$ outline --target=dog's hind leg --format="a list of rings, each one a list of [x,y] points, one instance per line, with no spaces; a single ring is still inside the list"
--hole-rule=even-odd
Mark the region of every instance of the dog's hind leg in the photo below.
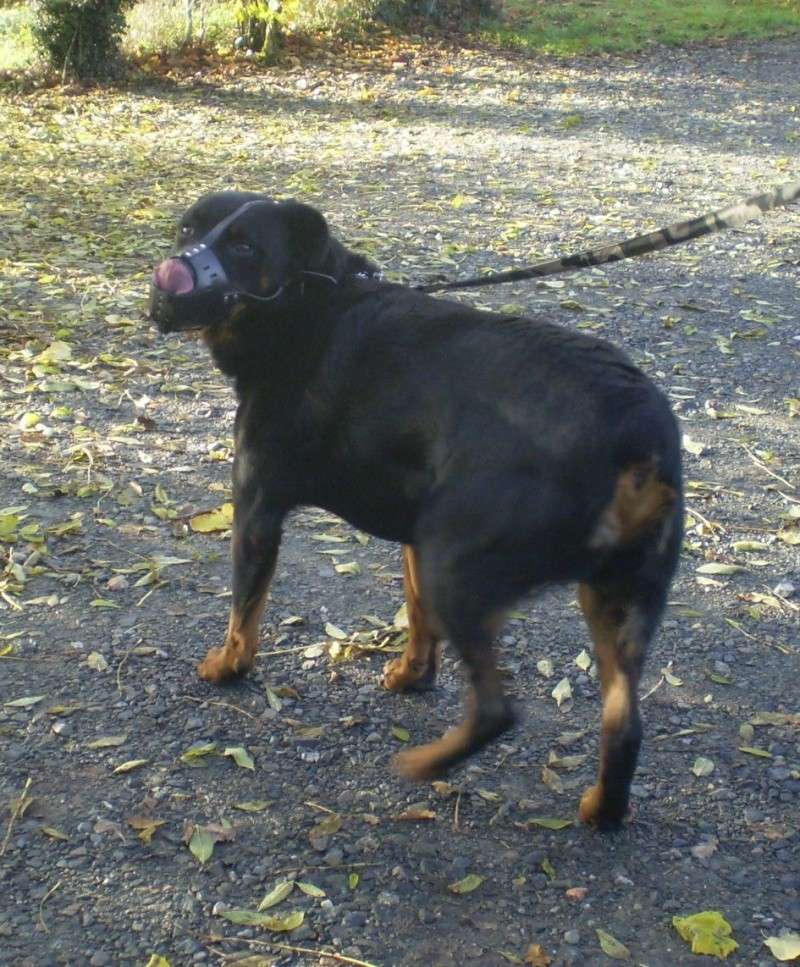
[[[408,620],[408,642],[402,655],[385,663],[382,680],[384,687],[392,691],[421,690],[430,688],[434,685],[441,658],[441,648],[438,636],[433,629],[431,621],[422,600],[418,554],[412,546],[406,544],[403,548],[404,586]]]
[[[514,718],[511,702],[504,690],[501,677],[496,665],[492,642],[502,623],[508,596],[498,593],[497,585],[489,578],[496,563],[482,551],[452,537],[448,527],[442,538],[433,537],[420,548],[420,568],[432,619],[462,660],[470,677],[471,691],[465,720],[435,742],[406,751],[397,757],[396,766],[401,773],[411,778],[425,780],[444,774],[447,770],[472,754],[512,726]]]
[[[411,749],[398,755],[394,761],[398,771],[407,777],[419,780],[429,780],[445,774],[449,769],[477,751],[512,726],[515,718],[511,703],[503,688],[500,674],[495,662],[492,646],[492,630],[486,627],[468,638],[454,637],[451,641],[468,669],[472,687],[467,716],[461,724],[450,730],[441,738],[431,743]]]
[[[463,722],[434,742],[400,753],[394,761],[398,771],[412,779],[435,779],[509,729],[514,723],[514,714],[510,700],[505,693],[492,649],[492,631],[486,628],[467,638],[453,637],[452,642],[468,669],[472,687],[467,716]]]
[[[619,828],[627,812],[630,787],[636,766],[642,734],[637,691],[647,646],[657,627],[665,603],[671,568],[660,582],[645,585],[634,583],[630,586],[611,583],[580,584],[578,592],[578,600],[593,638],[599,674],[603,706],[598,781],[583,794],[579,811],[581,820],[606,830]]]
[[[236,505],[232,542],[233,573],[232,604],[225,641],[221,648],[212,648],[197,669],[201,678],[216,683],[245,674],[252,666],[258,646],[258,626],[274,571],[280,542],[282,515],[265,513],[259,506],[245,503]]]

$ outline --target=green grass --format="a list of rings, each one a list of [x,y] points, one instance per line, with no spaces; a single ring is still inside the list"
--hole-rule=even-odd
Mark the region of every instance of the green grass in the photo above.
[[[20,4],[0,8],[0,70],[15,71],[26,67],[35,60],[35,53],[30,29],[31,19],[29,4]]]
[[[495,42],[561,55],[607,52],[632,52],[656,43],[674,45],[741,37],[756,39],[786,35],[800,30],[800,0],[653,0],[507,0],[504,21],[485,24],[481,32],[484,37]]]
[[[482,37],[502,45],[517,46],[559,55],[608,52],[632,52],[656,43],[675,45],[740,37],[755,39],[774,37],[800,31],[800,0],[611,0],[506,0],[504,20],[485,23],[481,30]],[[129,13],[124,50],[137,53],[170,50],[180,47],[185,37],[184,5],[167,0],[139,0]],[[15,71],[31,65],[36,59],[30,29],[32,14],[28,2],[0,6],[0,71]],[[204,38],[204,46],[229,49],[237,31],[231,5],[219,0],[208,5]],[[365,0],[352,0],[341,9],[361,9]],[[200,26],[199,12],[195,22],[195,40]],[[309,9],[325,5],[307,3]]]

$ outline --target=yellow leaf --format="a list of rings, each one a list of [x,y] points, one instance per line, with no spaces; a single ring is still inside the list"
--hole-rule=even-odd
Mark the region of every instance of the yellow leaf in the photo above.
[[[324,890],[311,883],[298,881],[297,886],[300,891],[306,895],[316,898],[323,898],[327,895]]]
[[[776,960],[784,962],[793,960],[800,959],[800,934],[796,933],[791,933],[776,937],[767,937],[764,942],[769,948]]]
[[[704,911],[687,917],[673,917],[673,924],[681,937],[690,944],[693,953],[711,955],[723,960],[739,947],[738,943],[731,937],[732,927],[718,911]]]
[[[145,759],[136,759],[123,762],[112,771],[112,775],[124,774],[140,767],[148,763],[149,760]]]
[[[228,530],[232,527],[234,507],[232,503],[226,503],[216,509],[196,515],[190,519],[189,523],[192,530],[198,533],[209,533]]]
[[[104,736],[87,744],[87,748],[92,749],[99,749],[119,746],[123,744],[127,741],[127,735],[114,735],[110,736]]]
[[[295,884],[293,880],[286,880],[278,883],[262,900],[257,909],[260,912],[278,904],[287,898],[293,890]]]
[[[556,701],[559,708],[564,701],[569,700],[572,696],[572,691],[569,679],[565,677],[558,683],[551,693],[552,696]]]

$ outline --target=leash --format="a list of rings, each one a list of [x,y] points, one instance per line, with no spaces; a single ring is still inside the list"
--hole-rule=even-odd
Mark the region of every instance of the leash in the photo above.
[[[785,207],[800,197],[800,180],[781,185],[768,192],[755,195],[738,204],[616,243],[612,242],[595,249],[536,263],[528,267],[470,277],[461,280],[436,282],[415,286],[418,291],[429,292],[480,287],[547,276],[618,261],[656,251],[726,229],[736,228],[777,207]]]

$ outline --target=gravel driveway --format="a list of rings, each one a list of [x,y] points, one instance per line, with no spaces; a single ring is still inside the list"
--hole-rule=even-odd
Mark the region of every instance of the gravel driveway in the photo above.
[[[622,344],[672,398],[685,432],[689,525],[679,578],[642,684],[646,735],[629,826],[606,838],[574,824],[578,797],[595,772],[600,699],[572,589],[555,589],[521,605],[503,633],[500,651],[525,718],[514,731],[440,786],[409,786],[391,773],[388,760],[400,747],[437,736],[460,715],[461,671],[449,657],[432,694],[388,695],[377,684],[386,653],[401,641],[402,572],[397,551],[314,509],[295,514],[287,530],[255,674],[239,685],[217,690],[197,680],[193,665],[225,632],[229,575],[225,534],[193,531],[191,518],[228,501],[234,400],[198,342],[158,337],[143,315],[149,267],[164,253],[176,214],[205,189],[233,186],[298,197],[322,208],[341,237],[408,281],[512,266],[642,231],[737,200],[800,174],[800,40],[567,62],[405,44],[375,57],[354,48],[267,73],[246,70],[112,92],[2,94],[2,240],[0,540],[4,555],[0,580],[0,965],[80,965],[211,964],[247,956],[254,965],[370,964],[381,967],[528,964],[587,967],[608,963],[597,929],[629,948],[629,963],[661,967],[715,962],[692,952],[672,926],[672,916],[719,910],[739,945],[728,962],[755,967],[776,963],[763,939],[800,929],[800,559],[800,344],[798,208],[702,242],[602,269],[463,296],[482,306],[538,312]],[[231,910],[253,910],[282,881],[292,892],[265,912],[291,931],[231,921]],[[550,693],[565,677],[573,696],[559,707]]]

